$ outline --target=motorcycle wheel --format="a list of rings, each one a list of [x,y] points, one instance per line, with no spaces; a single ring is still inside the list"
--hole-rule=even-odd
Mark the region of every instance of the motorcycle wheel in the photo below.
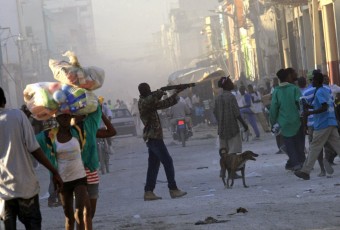
[[[180,140],[182,143],[182,147],[185,147],[186,143],[185,144],[186,139],[185,134],[185,130],[184,129],[180,131]]]

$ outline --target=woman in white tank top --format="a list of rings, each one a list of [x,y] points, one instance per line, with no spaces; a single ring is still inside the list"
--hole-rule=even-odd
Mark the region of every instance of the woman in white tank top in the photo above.
[[[70,124],[72,116],[68,114],[61,114],[56,117],[59,127],[57,132],[55,141],[56,145],[56,154],[58,166],[58,170],[64,182],[63,190],[59,191],[65,215],[65,230],[73,230],[76,221],[80,229],[92,230],[92,222],[89,197],[87,191],[87,186],[85,169],[81,157],[80,141],[72,135],[71,128],[71,124]],[[73,206],[74,201],[75,197],[75,210]]]

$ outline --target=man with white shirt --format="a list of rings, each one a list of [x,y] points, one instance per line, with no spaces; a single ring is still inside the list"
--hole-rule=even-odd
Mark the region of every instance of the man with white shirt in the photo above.
[[[235,97],[238,105],[239,107],[240,108],[244,106],[243,99],[243,97],[239,91],[237,86],[235,83],[235,87],[233,91],[232,92],[232,93]]]
[[[248,92],[251,96],[252,97],[253,109],[256,117],[262,127],[264,132],[270,132],[268,123],[263,112],[264,107],[263,105],[261,96],[259,92],[255,91],[252,85],[250,83],[247,88],[248,88]]]
[[[56,186],[61,189],[63,185],[62,179],[57,171],[46,157],[39,145],[35,137],[34,131],[26,115],[21,111],[17,109],[5,109],[6,99],[3,89],[0,86],[0,130],[7,130],[0,132],[0,170],[1,174],[0,181],[0,218],[3,222],[5,229],[16,229],[17,218],[24,224],[26,229],[41,229],[41,221],[42,221],[39,202],[39,183],[33,167],[31,155],[41,164],[45,166],[53,175],[53,180]]]

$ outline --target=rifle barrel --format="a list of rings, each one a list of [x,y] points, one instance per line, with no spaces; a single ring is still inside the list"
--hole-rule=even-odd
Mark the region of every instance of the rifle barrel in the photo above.
[[[163,91],[171,90],[176,89],[185,89],[190,87],[194,87],[195,85],[195,83],[190,83],[186,84],[182,84],[167,86],[159,88]]]

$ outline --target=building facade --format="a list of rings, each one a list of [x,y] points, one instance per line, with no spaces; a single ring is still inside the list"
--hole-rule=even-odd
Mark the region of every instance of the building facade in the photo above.
[[[276,76],[276,72],[281,68],[294,67],[300,76],[304,76],[307,72],[317,68],[322,70],[322,72],[329,75],[332,83],[340,84],[339,69],[340,49],[340,0],[242,0],[238,1],[230,0],[218,0],[218,7],[214,8],[214,16],[207,13],[201,27],[205,38],[201,45],[204,50],[205,56],[209,58],[213,64],[226,71],[237,81],[242,75],[251,80],[263,81]],[[173,56],[178,58],[183,50],[176,42],[169,42],[175,49]],[[178,70],[182,65],[176,65]]]
[[[0,84],[5,91],[8,101],[8,106],[13,107],[20,107],[23,103],[23,90],[27,84],[34,83],[40,81],[51,81],[53,78],[48,66],[48,61],[51,57],[60,59],[62,53],[68,50],[73,50],[85,64],[95,51],[96,47],[94,29],[91,0],[63,0],[59,1],[47,0],[16,0],[10,1],[4,0],[0,0],[0,12]]]

